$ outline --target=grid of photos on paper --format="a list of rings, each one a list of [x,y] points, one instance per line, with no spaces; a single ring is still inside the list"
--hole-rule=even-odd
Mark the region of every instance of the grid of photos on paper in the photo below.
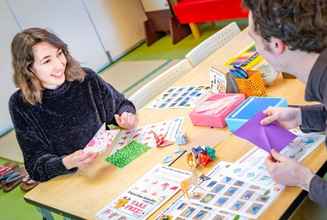
[[[159,97],[149,104],[149,108],[161,109],[170,108],[187,108],[194,107],[195,102],[208,94],[210,87],[202,86],[185,86],[183,87],[172,87],[168,89],[164,92]]]
[[[277,186],[271,189],[266,189],[254,184],[245,182],[235,178],[234,178],[221,174],[202,182],[201,187],[197,187],[190,192],[191,201],[202,205],[220,209],[225,211],[244,216],[250,218],[257,218],[274,200],[283,189]]]
[[[161,220],[164,217],[168,217],[169,219],[180,220],[185,220],[189,219],[196,220],[232,220],[236,219],[241,220],[248,220],[248,218],[240,215],[231,213],[226,211],[195,203],[190,202],[185,200],[186,199],[182,196],[176,201],[168,208],[160,214],[157,220]]]

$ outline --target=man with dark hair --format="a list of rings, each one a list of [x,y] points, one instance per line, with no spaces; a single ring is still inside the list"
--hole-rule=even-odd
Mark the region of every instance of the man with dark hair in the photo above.
[[[327,16],[327,0],[244,0],[245,6],[250,10],[249,17],[249,35],[255,40],[257,51],[278,71],[285,72],[293,74],[302,81],[306,83],[305,98],[308,101],[316,101],[321,103],[317,105],[304,106],[299,108],[269,108],[263,112],[267,115],[261,122],[264,126],[276,120],[283,126],[288,129],[298,127],[305,131],[326,131],[327,115]],[[327,208],[327,182],[296,161],[288,158],[272,150],[270,157],[266,161],[267,168],[276,182],[289,186],[297,186],[309,192],[310,199],[322,206]]]

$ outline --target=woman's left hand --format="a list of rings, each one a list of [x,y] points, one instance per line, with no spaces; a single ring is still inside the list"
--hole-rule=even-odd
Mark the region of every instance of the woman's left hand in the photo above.
[[[135,128],[137,126],[138,120],[136,115],[132,113],[127,112],[123,112],[121,115],[115,114],[114,116],[117,123],[121,128],[130,129]]]

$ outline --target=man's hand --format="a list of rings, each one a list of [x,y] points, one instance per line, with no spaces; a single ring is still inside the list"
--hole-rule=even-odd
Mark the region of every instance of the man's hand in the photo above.
[[[290,129],[295,128],[301,125],[301,112],[300,108],[282,107],[270,107],[263,111],[263,112],[266,116],[265,118],[261,120],[261,124],[263,125],[267,125],[275,121],[276,121],[282,126],[287,129]]]
[[[276,152],[275,150],[271,150],[271,156],[266,159],[266,164],[268,171],[272,177],[277,183],[288,186],[297,186],[307,191],[309,191],[310,182],[314,175],[310,170],[299,163],[295,160],[293,160]]]

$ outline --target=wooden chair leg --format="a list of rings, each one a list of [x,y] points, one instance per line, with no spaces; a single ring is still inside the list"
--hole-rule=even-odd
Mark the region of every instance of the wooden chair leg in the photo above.
[[[147,46],[149,46],[156,41],[161,37],[158,33],[157,31],[156,33],[155,27],[152,21],[148,19],[148,20],[145,21],[144,24],[146,39]]]
[[[171,17],[169,25],[170,27],[170,34],[172,39],[172,43],[175,44],[184,38],[188,35],[189,35],[191,31],[190,30],[189,26],[185,24],[180,24],[175,17]]]
[[[199,39],[200,37],[200,32],[198,27],[196,23],[189,23],[190,28],[193,35],[195,39]]]

